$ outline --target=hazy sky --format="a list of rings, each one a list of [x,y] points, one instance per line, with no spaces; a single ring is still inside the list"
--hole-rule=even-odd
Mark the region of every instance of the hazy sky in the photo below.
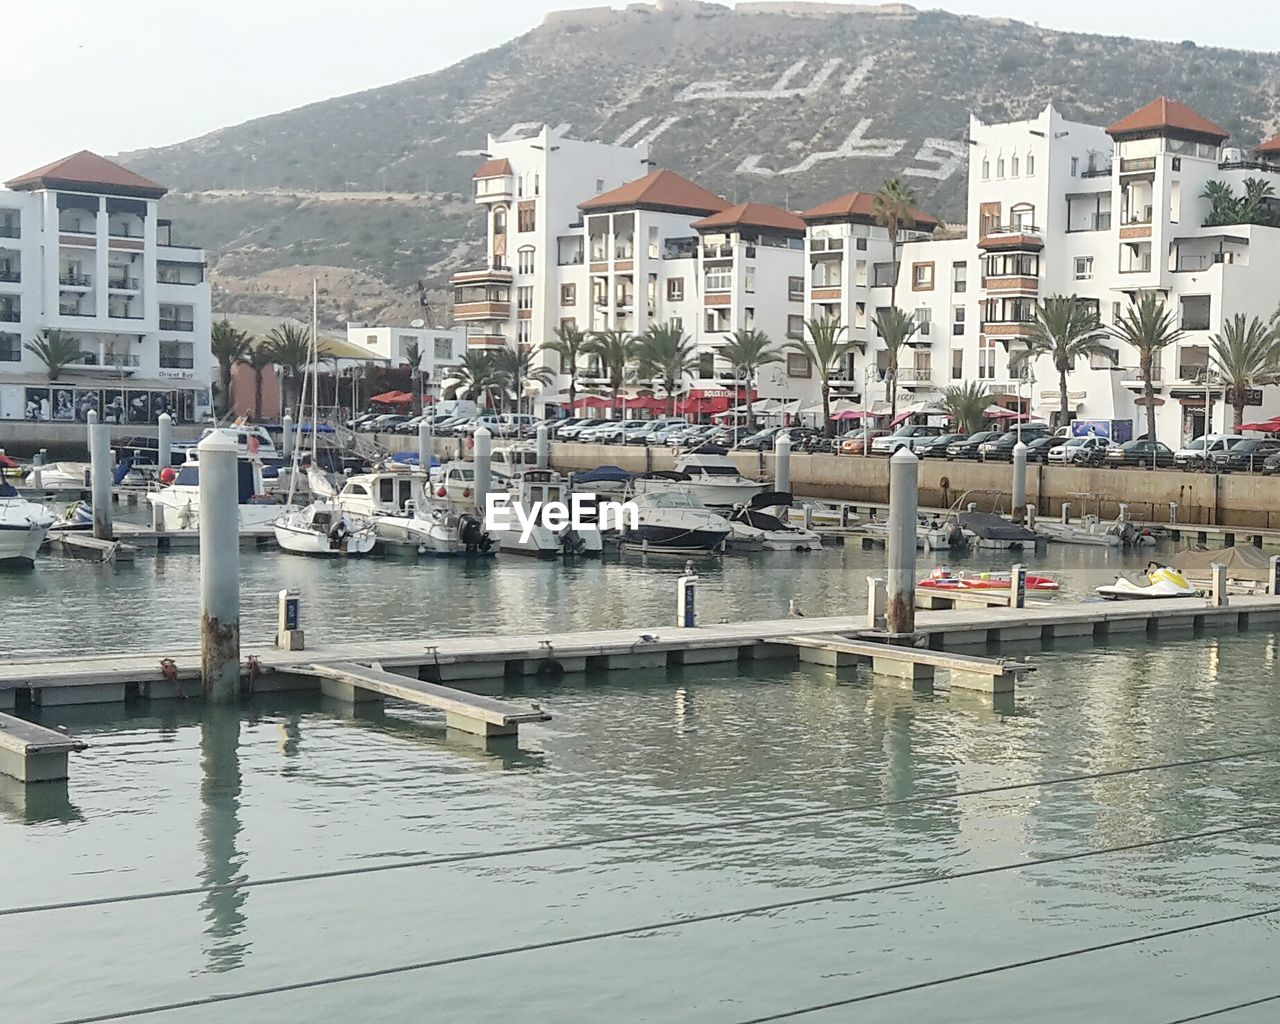
[[[0,0],[6,31],[0,70],[0,95],[6,96],[4,140],[0,144],[0,181],[85,147],[105,154],[171,143],[265,114],[425,73],[502,42],[536,25],[546,10],[603,5],[585,0],[363,0],[225,0],[197,4],[187,0],[131,0],[126,4],[94,0],[60,0],[45,4]],[[916,6],[1042,22],[1046,27],[1175,40],[1190,38],[1201,44],[1271,50],[1280,46],[1280,6],[1254,0],[1122,0],[954,0],[940,4],[918,0]]]

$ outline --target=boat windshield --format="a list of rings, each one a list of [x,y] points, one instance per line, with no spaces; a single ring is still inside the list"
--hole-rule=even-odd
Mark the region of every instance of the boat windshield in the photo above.
[[[652,492],[645,496],[646,503],[652,507],[659,508],[688,508],[703,509],[703,505],[695,496],[687,492],[675,490]]]
[[[688,466],[687,472],[693,472],[700,471],[709,476],[729,476],[736,477],[740,475],[736,466],[708,465],[695,465]]]

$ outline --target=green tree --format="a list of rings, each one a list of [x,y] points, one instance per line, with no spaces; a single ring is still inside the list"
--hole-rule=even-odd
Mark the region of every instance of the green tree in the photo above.
[[[49,329],[40,333],[32,340],[24,344],[23,348],[34,354],[45,364],[49,381],[56,381],[61,373],[67,366],[80,362],[85,355],[81,347],[80,340],[74,336],[57,329]]]
[[[619,417],[618,397],[638,355],[638,341],[634,336],[623,330],[593,331],[589,337],[585,353],[598,359],[601,369],[610,382],[611,406],[615,418]]]
[[[292,408],[301,398],[302,382],[310,364],[311,354],[310,347],[311,343],[310,330],[302,325],[285,322],[267,333],[265,343],[270,349],[274,361],[282,371],[286,408]]]
[[[422,411],[422,373],[421,366],[422,352],[416,339],[407,343],[404,347],[404,358],[409,362],[411,373],[411,393],[412,397],[410,409],[411,415],[420,415]]]
[[[824,434],[832,436],[833,426],[830,416],[830,380],[852,343],[844,337],[846,327],[833,318],[826,317],[805,320],[805,335],[804,339],[791,341],[787,347],[805,355],[817,369],[820,376]]]
[[[981,429],[986,417],[985,412],[990,400],[986,384],[972,381],[946,388],[940,405],[960,430],[972,435]]]
[[[877,223],[886,228],[891,247],[892,272],[891,285],[891,306],[896,307],[896,292],[899,268],[899,236],[904,226],[913,225],[916,198],[913,190],[896,178],[887,180],[874,198],[874,212]]]
[[[489,400],[493,390],[501,385],[497,374],[493,352],[481,349],[466,351],[457,365],[449,372],[453,383],[453,392],[465,399],[478,400],[485,405],[491,404]]]
[[[1276,329],[1265,324],[1257,317],[1248,319],[1242,314],[1236,314],[1224,323],[1222,332],[1211,337],[1210,364],[1231,390],[1234,430],[1238,433],[1243,422],[1247,390],[1261,383],[1275,380],[1280,346]],[[1210,428],[1206,422],[1206,434]]]
[[[1155,292],[1143,292],[1136,303],[1132,302],[1109,331],[1112,336],[1132,346],[1138,352],[1140,376],[1142,380],[1148,423],[1147,438],[1157,442],[1155,423],[1154,364],[1163,350],[1181,338],[1184,332],[1175,326],[1175,314]]]
[[[254,375],[254,396],[253,417],[254,421],[261,421],[263,383],[265,370],[275,364],[275,355],[270,345],[264,341],[260,341],[251,346],[236,360],[250,367]]]
[[[878,333],[884,340],[888,354],[888,371],[890,394],[891,417],[897,417],[897,388],[900,357],[909,340],[918,331],[919,326],[911,315],[896,307],[875,314],[872,321]]]
[[[1205,226],[1219,226],[1239,223],[1242,219],[1242,207],[1240,199],[1236,197],[1230,185],[1218,180],[1209,180],[1199,197],[1209,201],[1211,209],[1204,222]]]
[[[675,414],[677,392],[685,376],[696,374],[699,366],[696,344],[679,327],[669,324],[652,324],[639,341],[637,355],[637,374],[643,379],[659,378],[671,404],[671,415]]]
[[[1108,334],[1100,324],[1096,310],[1080,301],[1077,296],[1054,295],[1037,305],[1026,352],[1026,358],[1049,357],[1058,373],[1059,395],[1059,426],[1065,426],[1071,420],[1067,381],[1078,360],[1095,356],[1105,356],[1115,362],[1116,353],[1106,342]]]
[[[577,388],[577,376],[580,360],[586,351],[588,339],[585,333],[573,326],[563,326],[553,329],[554,337],[543,344],[543,348],[556,353],[561,357],[562,364],[567,364],[569,380],[568,391],[568,404],[571,411],[576,400]]]
[[[1272,211],[1272,201],[1275,197],[1275,191],[1271,182],[1261,178],[1251,177],[1243,181],[1244,194],[1240,202],[1241,215],[1246,222],[1254,224],[1274,224],[1274,217]]]
[[[245,331],[235,329],[226,318],[211,326],[211,353],[219,366],[219,416],[225,416],[232,406],[231,386],[233,366],[247,353],[253,342],[252,337]]]
[[[533,352],[525,346],[513,349],[504,347],[493,352],[493,365],[495,380],[502,391],[514,400],[516,412],[519,413],[526,386],[530,383],[538,383],[546,387],[554,378],[554,373],[550,368],[536,363]],[[522,437],[522,426],[519,431]]]
[[[735,380],[746,379],[748,395],[755,389],[756,379],[761,368],[772,363],[781,362],[783,358],[765,332],[754,329],[744,329],[733,332],[731,341],[720,348],[718,356],[728,362],[732,368]],[[748,412],[748,423],[753,426],[756,418]]]

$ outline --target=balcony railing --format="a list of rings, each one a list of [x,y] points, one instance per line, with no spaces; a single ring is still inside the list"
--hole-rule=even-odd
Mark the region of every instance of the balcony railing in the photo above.
[[[793,290],[789,289],[788,294],[788,301],[793,302],[802,302],[804,299],[804,291],[802,288]],[[825,287],[820,285],[815,285],[815,287]]]
[[[703,257],[709,259],[731,258],[733,255],[733,246],[728,243],[724,243],[717,245],[703,245]]]
[[[1195,364],[1180,364],[1178,368],[1178,379],[1182,381],[1202,381],[1204,378],[1208,369],[1206,363],[1197,363]]]
[[[184,331],[189,332],[194,330],[194,324],[192,320],[169,319],[161,318],[159,321],[159,330]],[[126,317],[131,318],[141,319],[141,317]]]
[[[91,311],[81,311],[78,306],[66,305],[60,305],[59,310],[60,315],[71,317],[90,317],[94,315]]]
[[[1133,226],[1148,225],[1152,223],[1153,209],[1150,205],[1133,212],[1127,212],[1122,218],[1122,225],[1127,226]]]
[[[115,368],[136,368],[140,366],[140,357],[135,354],[125,354],[109,352],[104,355],[102,365]]]
[[[59,275],[59,283],[62,285],[76,287],[86,287],[90,285],[90,277],[85,274],[70,272],[66,272]]]
[[[1144,158],[1139,158],[1121,159],[1120,173],[1130,173],[1155,170],[1156,164],[1156,157],[1146,157]]]
[[[1143,273],[1150,272],[1152,267],[1151,257],[1149,254],[1133,261],[1129,265],[1120,267],[1119,273]]]
[[[1068,226],[1068,233],[1099,231],[1105,231],[1110,230],[1112,222],[1111,213],[1107,212],[1087,216],[1083,226]]]
[[[20,321],[21,317],[20,310],[12,308],[6,308],[0,307],[0,322],[6,322],[15,323]]]
[[[140,282],[138,278],[126,277],[117,277],[108,279],[108,285],[110,289],[137,291],[140,286]]]
[[[630,260],[634,258],[634,250],[631,244],[617,245],[614,250],[614,260]]]
[[[194,366],[194,359],[190,356],[179,356],[169,357],[161,356],[159,362],[160,368],[173,369],[192,369]]]
[[[1208,316],[1184,316],[1181,321],[1180,328],[1185,331],[1204,331],[1210,329],[1210,320]]]
[[[1112,173],[1112,165],[1108,164],[1105,166],[1090,166],[1081,171],[1080,176],[1082,178],[1109,177]]]
[[[933,370],[929,367],[899,367],[897,379],[901,383],[912,383],[931,382],[933,379]]]
[[[567,254],[561,253],[558,258],[558,266],[569,266],[582,265],[585,261],[585,253],[581,250]]]
[[[59,233],[68,234],[91,235],[96,234],[96,227],[91,226],[87,228],[81,227],[78,223],[74,225],[66,225],[59,223]]]
[[[158,271],[156,280],[158,284],[192,286],[202,283],[200,279],[192,280],[184,279],[178,271]]]
[[[142,239],[143,236],[141,231],[131,231],[127,229],[122,230],[118,228],[109,228],[108,234],[110,239],[131,239],[135,240]]]
[[[696,256],[698,251],[698,245],[696,240],[687,240],[678,242],[668,242],[663,245],[662,256],[663,260],[692,258]]]

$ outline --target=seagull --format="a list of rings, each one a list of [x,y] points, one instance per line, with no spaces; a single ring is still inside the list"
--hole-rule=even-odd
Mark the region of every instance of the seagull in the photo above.
[[[804,613],[800,609],[796,599],[794,598],[789,600],[788,615],[792,617],[804,617]]]

